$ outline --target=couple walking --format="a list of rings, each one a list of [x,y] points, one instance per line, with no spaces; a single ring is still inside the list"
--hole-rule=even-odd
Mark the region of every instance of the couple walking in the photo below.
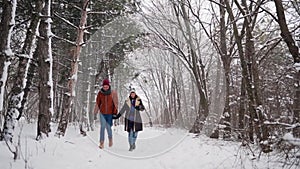
[[[141,99],[136,94],[135,90],[131,90],[128,98],[126,99],[124,104],[119,113],[118,110],[118,96],[116,92],[111,89],[110,83],[108,79],[104,79],[102,83],[102,87],[98,93],[94,110],[94,113],[97,114],[98,113],[100,117],[100,143],[99,148],[102,149],[104,148],[105,132],[105,128],[107,131],[109,143],[110,148],[113,144],[112,130],[111,127],[113,123],[113,119],[117,119],[125,113],[125,129],[128,133],[129,151],[135,150],[136,146],[136,141],[138,134],[138,132],[143,130],[142,120],[140,115],[140,111],[144,111],[144,107]]]

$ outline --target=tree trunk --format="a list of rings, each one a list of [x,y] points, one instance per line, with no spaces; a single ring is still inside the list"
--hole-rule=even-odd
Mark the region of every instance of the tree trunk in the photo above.
[[[299,48],[297,47],[295,42],[288,28],[286,21],[282,0],[274,0],[275,5],[276,7],[276,11],[278,19],[278,23],[280,27],[282,37],[286,43],[290,52],[293,57],[296,69],[296,72],[294,77],[295,81],[295,87],[294,102],[293,100],[294,105],[293,110],[294,114],[293,121],[294,124],[299,124],[300,104],[300,59]],[[294,136],[299,137],[300,137],[300,127],[294,127],[293,132]]]
[[[6,82],[8,77],[8,73],[9,67],[11,63],[10,60],[12,59],[13,55],[10,45],[12,31],[15,24],[15,17],[14,19],[17,4],[16,0],[7,0],[2,2],[3,4],[3,8],[1,21],[0,26],[0,80],[0,112],[4,111],[3,110],[4,105],[4,101]],[[3,135],[6,141],[12,142],[13,136],[13,131],[15,126],[15,122],[18,114],[14,111],[10,111],[6,113],[3,131]]]
[[[223,116],[223,122],[224,126],[227,126],[224,129],[224,134],[223,138],[227,138],[231,137],[231,113],[229,104],[230,100],[229,101],[230,91],[230,70],[231,58],[227,53],[226,33],[227,29],[225,23],[225,15],[226,9],[225,11],[224,4],[225,6],[224,0],[220,0],[220,4],[224,5],[220,7],[220,43],[221,57],[225,74],[225,87],[226,91],[225,100],[225,104]]]
[[[185,127],[191,128],[189,124],[191,120],[190,119],[191,110],[189,109],[188,108],[187,95],[185,89],[184,91],[184,87],[180,87],[180,91],[177,91],[180,93],[182,100],[183,101],[180,101],[180,97],[178,97],[178,103],[182,102],[182,108],[179,108],[179,112],[182,119],[183,125]],[[179,75],[178,86],[183,86],[184,79],[183,76],[184,76],[181,72]],[[196,107],[196,96],[194,95],[192,95],[192,102],[190,103],[192,107]],[[194,90],[193,83],[190,87],[192,91],[193,94],[194,92],[193,88]],[[180,64],[178,61],[177,65],[178,69],[180,69],[181,71]],[[180,103],[179,105],[181,105]]]
[[[193,125],[189,132],[194,133],[200,133],[200,131],[201,131],[207,116],[208,116],[208,112],[209,112],[207,99],[203,91],[201,90],[202,88],[198,86],[197,88],[199,93],[200,93],[200,100],[198,106],[199,106],[197,115]]]
[[[43,133],[47,135],[51,131],[50,127],[51,117],[53,113],[53,92],[52,88],[53,84],[52,79],[52,69],[51,34],[51,22],[50,16],[51,0],[45,1],[41,0],[37,3],[45,4],[42,10],[42,15],[45,16],[41,18],[39,29],[39,34],[40,36],[38,40],[37,49],[34,55],[38,58],[39,66],[38,66],[40,82],[39,80],[39,112],[38,116],[37,135],[36,140],[40,139]]]
[[[295,127],[293,130],[293,132],[294,136],[299,138],[300,136],[300,129],[299,125],[300,119],[299,121],[300,116],[299,118],[300,110],[300,103],[299,105],[300,101],[300,70],[298,70],[295,75],[296,76],[294,76],[296,80],[295,91],[294,102],[293,109],[294,113],[293,122],[294,124],[298,124],[298,127]],[[299,67],[298,69],[300,69]],[[299,62],[298,63],[299,65]]]
[[[75,95],[75,88],[77,80],[78,67],[78,63],[83,42],[84,33],[86,25],[87,19],[87,13],[88,13],[87,9],[89,2],[89,0],[84,0],[81,15],[80,24],[77,31],[78,31],[76,41],[76,45],[72,51],[72,59],[70,77],[68,80],[67,87],[67,91],[66,91],[63,103],[63,109],[60,120],[57,130],[56,134],[65,136],[65,132],[67,128],[68,123],[68,119],[72,106],[73,99]]]
[[[226,77],[225,80],[225,91],[226,89],[225,103],[223,113],[226,117],[226,120],[222,119],[222,122],[226,124],[226,131],[229,135],[230,133],[230,128],[231,114],[229,104],[229,96],[230,94],[229,89],[230,81],[229,77],[230,67],[231,60],[230,55],[227,54],[226,37],[225,15],[224,3],[224,2],[225,1],[221,0],[219,4],[224,4],[219,6],[220,8],[220,28],[218,30],[220,29],[220,44],[219,46],[215,40],[215,35],[210,34],[211,30],[207,30],[202,21],[202,20],[199,15],[199,11],[194,11],[194,7],[190,1],[187,1],[187,5],[189,8],[193,16],[195,16],[199,22],[202,28],[211,41],[214,46],[218,52],[221,56]],[[212,137],[218,137],[218,131],[216,130],[212,133],[214,133]],[[201,78],[204,79],[203,83],[206,87],[205,82],[205,78]],[[198,50],[201,48],[198,44]],[[199,41],[196,42],[199,43]],[[206,90],[205,93],[207,93]],[[202,76],[204,75],[203,73]]]
[[[246,38],[245,53],[245,57],[249,60],[247,61],[248,65],[249,76],[252,83],[251,84],[253,91],[253,95],[256,107],[256,112],[254,118],[255,128],[256,134],[260,142],[264,142],[268,137],[268,131],[266,125],[264,125],[265,120],[264,116],[264,112],[260,96],[260,90],[259,81],[260,81],[258,73],[257,61],[255,57],[255,47],[252,34],[255,21],[257,13],[251,9],[252,4],[248,5],[251,7],[248,7],[247,2],[244,0],[242,2],[243,9],[240,9],[245,17],[246,17],[244,24],[246,28]],[[260,4],[260,1],[258,1],[257,4]],[[258,9],[260,8],[255,8]]]
[[[20,55],[19,62],[16,79],[11,90],[11,94],[8,100],[8,112],[6,117],[9,122],[11,117],[17,117],[17,120],[21,118],[24,106],[24,104],[22,104],[24,101],[28,93],[29,92],[24,90],[27,84],[29,68],[31,64],[31,60],[33,56],[34,45],[36,41],[36,36],[35,34],[38,28],[39,18],[38,13],[40,13],[42,8],[42,4],[38,3],[36,5],[36,11],[34,11],[32,17],[29,28],[28,29],[26,37],[22,51],[22,54]],[[10,127],[6,125],[9,124],[9,123],[5,123],[5,127],[3,128],[8,128]],[[14,127],[14,122],[10,122]]]
[[[223,120],[223,122],[225,118],[228,118],[228,114],[225,114],[221,103],[223,98],[222,95],[223,90],[222,88],[221,77],[224,77],[220,74],[222,73],[221,69],[222,69],[221,63],[222,64],[220,59],[218,57],[217,59],[217,63],[216,67],[217,71],[215,79],[215,83],[213,86],[213,92],[212,90],[211,95],[210,110],[209,108],[210,114],[207,120],[206,121],[208,128],[206,127],[208,130],[205,131],[207,135],[211,138],[219,138],[219,122]],[[226,131],[230,130],[230,123],[224,123],[226,127],[225,126],[224,131]],[[230,133],[224,132],[223,134],[223,138],[228,138],[228,134]],[[223,116],[220,115],[223,113]],[[222,108],[222,110],[219,109]]]
[[[240,133],[239,138],[243,140],[246,138],[245,123],[246,104],[246,96],[245,81],[243,77],[242,78],[241,86],[240,97],[239,105],[238,116],[238,127],[241,132]]]
[[[225,0],[226,8],[227,11],[229,15],[230,20],[232,21],[233,27],[234,37],[235,37],[238,49],[238,53],[240,58],[241,63],[242,71],[243,78],[245,78],[246,89],[249,101],[249,110],[250,114],[249,129],[249,137],[251,142],[254,142],[253,129],[253,123],[256,112],[254,105],[255,104],[254,99],[250,77],[247,67],[247,63],[245,57],[244,51],[243,50],[242,39],[241,35],[239,35],[237,24],[233,14],[232,9],[228,1],[229,0]]]
[[[16,80],[14,82],[11,92],[11,96],[9,100],[8,112],[13,111],[15,111],[19,113],[17,120],[20,119],[23,113],[24,106],[25,105],[21,103],[25,103],[27,99],[26,98],[28,95],[28,91],[30,90],[25,90],[26,86],[26,85],[30,79],[28,79],[28,74],[30,74],[29,69],[30,71],[32,65],[33,53],[35,49],[36,37],[36,31],[38,30],[38,26],[40,19],[39,15],[38,15],[41,11],[43,7],[41,3],[38,1],[33,12],[31,20],[30,25],[27,31],[26,37],[22,51],[22,52],[19,59],[19,63],[18,67]]]
[[[180,6],[182,13],[183,20],[186,28],[186,32],[183,31],[185,30],[181,30],[183,34],[187,34],[187,36],[184,36],[189,48],[189,55],[191,63],[190,64],[192,72],[193,76],[194,74],[195,81],[200,97],[199,105],[199,109],[196,116],[196,119],[190,131],[191,132],[195,133],[199,133],[201,130],[203,126],[205,120],[208,115],[209,111],[208,106],[207,96],[206,81],[204,69],[205,68],[202,62],[202,59],[197,55],[195,45],[193,41],[193,37],[192,33],[188,14],[185,8],[185,0],[181,0],[180,2]]]

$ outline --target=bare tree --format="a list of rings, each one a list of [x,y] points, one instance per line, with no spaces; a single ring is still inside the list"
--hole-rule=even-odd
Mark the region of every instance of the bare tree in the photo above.
[[[274,1],[276,8],[276,12],[278,19],[278,23],[280,27],[281,33],[281,35],[283,39],[287,45],[290,52],[294,60],[294,62],[296,69],[295,78],[294,76],[295,82],[295,92],[294,99],[293,103],[294,103],[293,111],[294,115],[293,122],[295,124],[299,124],[300,104],[300,58],[299,49],[296,44],[294,39],[293,38],[291,33],[288,28],[284,10],[282,2],[282,0],[274,0]],[[293,131],[295,136],[300,137],[300,130],[298,125],[297,127],[295,127]]]
[[[53,92],[52,69],[52,65],[53,63],[52,58],[51,39],[52,35],[51,30],[51,23],[52,21],[50,16],[51,0],[39,0],[38,4],[39,3],[44,4],[41,14],[42,16],[39,27],[39,36],[36,50],[34,54],[38,61],[39,65],[38,69],[40,81],[39,82],[39,112],[38,116],[37,135],[36,140],[40,139],[42,137],[42,133],[46,134],[48,137],[48,133],[51,131],[50,126],[51,119],[53,112]]]
[[[205,66],[201,57],[201,53],[197,52],[197,50],[201,47],[199,46],[196,47],[193,41],[193,36],[191,30],[191,25],[188,14],[186,10],[186,4],[185,0],[181,0],[183,1],[179,1],[178,8],[182,12],[178,11],[176,11],[181,13],[184,24],[186,28],[186,36],[184,36],[186,40],[189,45],[189,54],[190,55],[182,57],[186,60],[190,60],[189,65],[195,78],[196,85],[200,96],[200,100],[197,118],[190,132],[200,132],[202,124],[204,124],[204,122],[209,113],[208,104],[207,84],[206,80],[205,69],[204,71]],[[175,4],[174,8],[176,9],[176,5]],[[179,13],[177,13],[177,16],[179,16]]]
[[[230,100],[230,67],[232,59],[232,57],[230,57],[233,48],[230,49],[232,50],[227,50],[227,38],[226,15],[226,11],[224,7],[225,3],[224,4],[224,0],[220,0],[220,7],[219,5],[220,11],[220,45],[221,59],[223,64],[223,68],[225,73],[225,85],[226,91],[225,100],[225,104],[223,116],[223,123],[226,127],[224,129],[224,138],[226,138],[230,137],[231,133],[231,119]]]
[[[0,27],[0,79],[0,112],[4,111],[3,110],[6,84],[8,76],[8,72],[12,57],[14,55],[11,48],[11,36],[13,28],[15,24],[15,13],[17,4],[17,0],[3,1],[3,9]],[[11,111],[6,114],[5,119],[3,132],[4,138],[7,141],[12,142],[13,135],[13,131],[15,126],[15,121],[17,117],[17,113],[14,112],[16,111]]]
[[[236,0],[235,3],[241,13],[245,19],[244,18],[245,36],[245,57],[249,74],[249,77],[252,88],[251,90],[247,90],[247,92],[252,92],[253,98],[253,104],[255,105],[255,109],[256,113],[252,112],[250,115],[251,121],[253,121],[256,134],[258,139],[262,142],[268,140],[268,132],[267,127],[265,124],[264,109],[262,104],[261,97],[259,73],[256,55],[255,45],[253,33],[254,29],[257,19],[258,15],[258,11],[263,1],[260,0],[255,3],[251,2],[248,3],[244,0],[239,4]],[[264,150],[267,151],[268,147],[266,144],[262,144]]]
[[[34,71],[36,66],[36,62],[37,58],[33,58],[33,54],[36,48],[35,47],[37,41],[36,36],[36,32],[38,31],[38,27],[40,20],[41,19],[39,15],[43,7],[43,6],[40,1],[36,1],[35,3],[36,3],[31,16],[30,23],[30,24],[27,30],[26,37],[24,43],[24,45],[22,49],[21,54],[19,54],[19,64],[17,70],[17,75],[16,80],[13,85],[12,91],[12,95],[16,95],[16,96],[22,93],[23,93],[16,105],[18,105],[17,107],[19,112],[19,115],[17,119],[20,119],[23,114],[24,108],[27,101],[30,89],[32,85]],[[17,104],[21,103],[20,105]]]
[[[192,24],[189,18],[189,14],[187,11],[187,7],[185,1],[176,1],[169,1],[167,5],[171,5],[172,9],[171,16],[166,14],[165,11],[167,9],[160,8],[161,2],[153,2],[153,4],[158,13],[153,15],[161,15],[161,20],[159,21],[154,18],[145,16],[148,21],[149,28],[154,32],[161,41],[167,48],[171,52],[178,58],[189,71],[192,77],[199,95],[199,103],[195,113],[196,119],[194,124],[192,128],[191,127],[191,132],[200,132],[205,119],[208,114],[208,103],[206,81],[206,75],[205,64],[201,55],[201,47],[199,41],[201,36],[198,37],[198,31]],[[169,27],[172,28],[177,28],[176,32],[169,31]]]
[[[19,58],[19,63],[17,72],[17,76],[15,79],[8,101],[7,115],[17,117],[17,121],[22,115],[23,106],[21,103],[25,100],[28,93],[28,89],[26,92],[24,90],[28,80],[28,71],[32,61],[33,57],[34,47],[36,40],[36,32],[38,28],[39,21],[40,19],[38,15],[40,12],[42,8],[42,4],[41,3],[37,3],[35,9],[35,11],[33,12],[31,21],[27,33],[23,48],[21,54],[18,54]],[[10,123],[6,122],[5,124],[6,126]],[[6,128],[10,128],[7,126],[3,127]]]
[[[248,71],[247,64],[244,51],[243,48],[242,40],[243,36],[243,33],[240,33],[236,22],[237,22],[233,13],[232,7],[229,2],[228,0],[225,0],[225,3],[226,9],[229,15],[229,17],[232,23],[233,31],[235,39],[237,44],[238,52],[240,58],[242,70],[242,73],[243,77],[245,80],[246,89],[249,100],[250,117],[249,126],[249,137],[252,142],[254,141],[253,130],[253,126],[254,116],[256,115],[256,111],[254,105],[255,105],[254,100],[250,78],[249,72]]]
[[[65,92],[65,96],[63,102],[63,109],[60,121],[57,130],[56,134],[65,136],[64,135],[67,127],[69,114],[70,114],[74,96],[75,96],[75,89],[78,71],[78,64],[80,53],[82,46],[84,43],[84,32],[86,28],[87,18],[87,8],[90,1],[88,0],[84,0],[83,3],[81,14],[80,24],[77,29],[77,33],[76,44],[72,51],[72,55],[71,70],[69,80],[68,78],[67,91]]]
[[[230,28],[226,24],[226,12],[224,2],[224,0],[219,0],[219,2],[211,1],[211,5],[212,15],[215,16],[215,20],[210,21],[215,22],[219,24],[212,23],[214,24],[208,24],[211,26],[207,27],[205,22],[201,16],[200,10],[194,7],[191,0],[187,0],[187,5],[192,14],[200,24],[205,33],[213,45],[216,51],[219,55],[221,59],[223,66],[225,78],[225,103],[224,108],[223,115],[220,122],[224,124],[224,132],[223,137],[226,138],[230,137],[231,133],[231,121],[230,98],[230,73],[232,57],[235,45],[232,41],[233,41],[232,35],[228,34],[228,29]],[[215,127],[213,132],[210,137],[215,138],[219,138],[219,131],[218,127]],[[214,7],[216,3],[219,8],[219,14],[215,12]],[[214,28],[210,28],[213,26],[215,26]],[[220,79],[216,79],[217,81]],[[212,99],[215,100],[215,98]],[[219,119],[219,117],[216,118]],[[218,122],[215,123],[218,124]]]

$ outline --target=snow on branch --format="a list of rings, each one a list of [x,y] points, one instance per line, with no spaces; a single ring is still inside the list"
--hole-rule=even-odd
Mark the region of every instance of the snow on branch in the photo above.
[[[300,124],[299,123],[293,124],[284,123],[280,122],[273,122],[265,121],[264,124],[269,125],[279,125],[287,127],[287,129],[291,129],[295,128],[300,127]]]
[[[291,133],[286,133],[283,137],[282,139],[285,141],[289,142],[291,144],[296,146],[300,146],[300,139],[299,138],[295,138]]]
[[[104,15],[109,14],[105,11],[106,12],[100,11],[88,11],[88,14],[102,14]]]
[[[54,15],[55,16],[63,21],[69,25],[77,29],[78,29],[78,26],[77,26],[71,22],[64,18],[58,15],[59,14],[55,12]]]
[[[64,41],[75,46],[76,44],[76,43],[67,39],[54,35],[53,36],[54,38]]]

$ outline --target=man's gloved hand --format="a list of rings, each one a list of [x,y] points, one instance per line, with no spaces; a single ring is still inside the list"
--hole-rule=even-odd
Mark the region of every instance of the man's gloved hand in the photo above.
[[[150,123],[150,127],[153,127],[153,124],[150,120],[149,125]]]
[[[97,113],[94,113],[94,120],[97,120]]]

